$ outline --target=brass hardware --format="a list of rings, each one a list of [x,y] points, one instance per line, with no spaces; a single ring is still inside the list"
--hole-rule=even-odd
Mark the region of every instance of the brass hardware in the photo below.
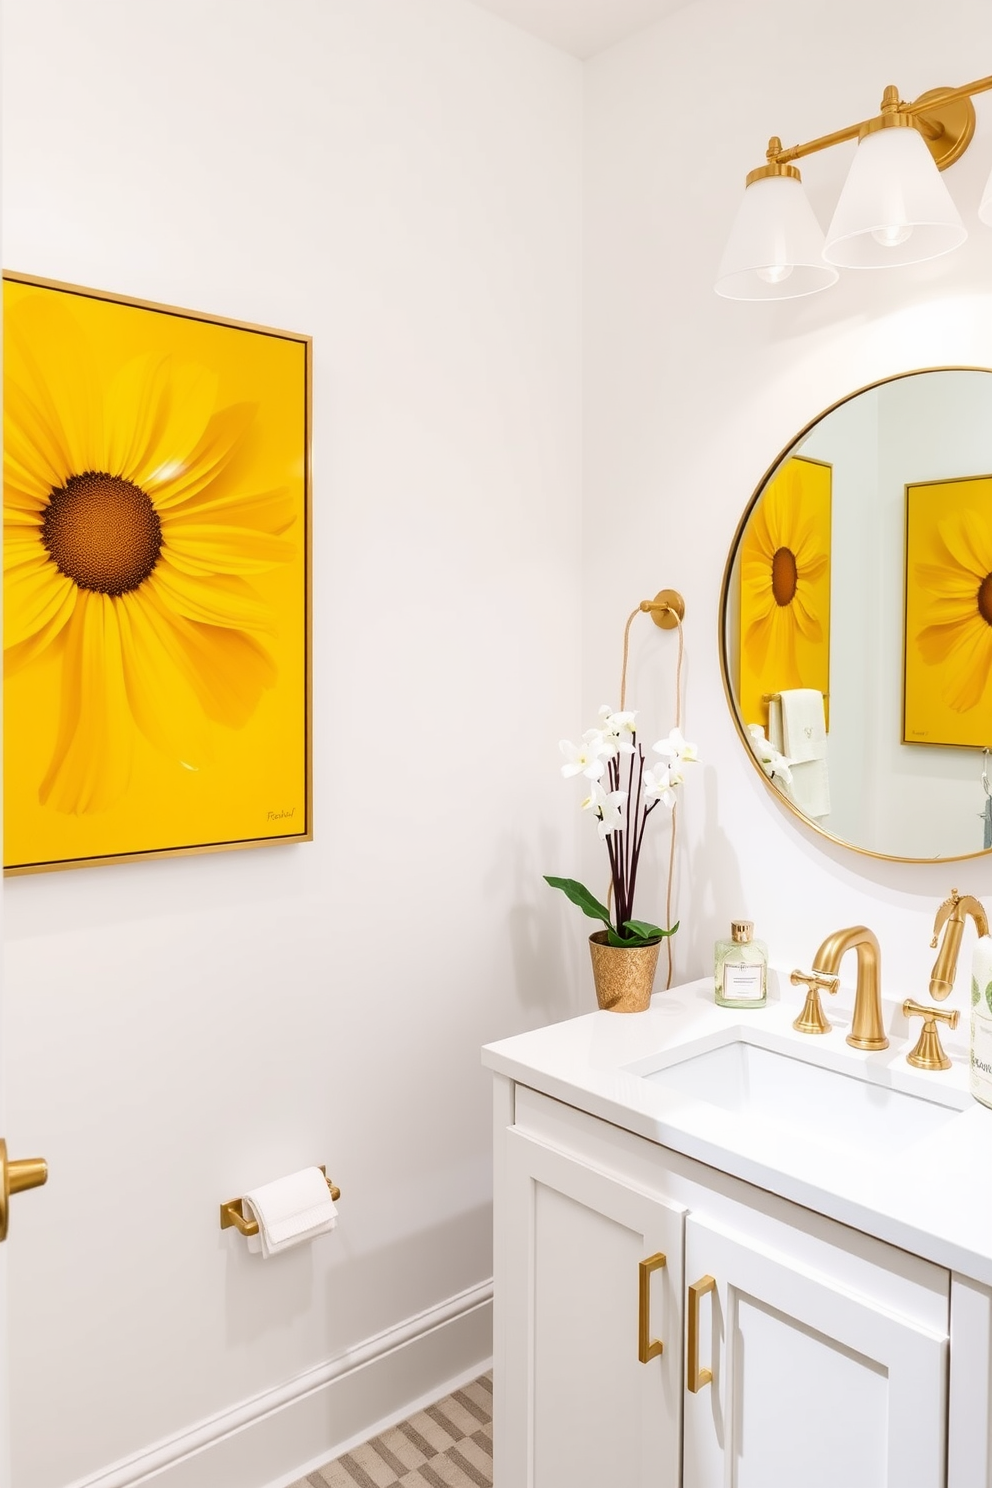
[[[653,1272],[667,1265],[667,1256],[663,1253],[659,1252],[639,1262],[638,1350],[638,1359],[643,1364],[663,1353],[664,1345],[661,1339],[650,1340],[650,1277]]]
[[[888,1046],[889,1040],[885,1034],[882,1018],[880,986],[880,967],[881,955],[878,939],[866,926],[855,926],[834,932],[823,942],[814,959],[814,969],[828,976],[836,975],[842,955],[853,947],[857,953],[857,984],[851,1031],[845,1040],[854,1047],[866,1050],[879,1050]]]
[[[951,1061],[944,1052],[940,1042],[936,1024],[938,1020],[946,1023],[952,1030],[956,1028],[959,1020],[958,1009],[945,1010],[923,1006],[908,998],[903,1004],[903,1014],[908,1018],[912,1016],[921,1016],[925,1019],[918,1043],[907,1057],[907,1062],[919,1068],[927,1070],[943,1070],[951,1068]]]
[[[900,100],[897,87],[886,86],[879,115],[784,150],[776,136],[770,140],[765,166],[750,174],[748,182],[770,172],[766,166],[782,166],[842,142],[862,137],[876,130],[891,127],[915,127],[923,138],[938,168],[943,171],[964,153],[974,134],[976,117],[971,98],[975,95],[992,89],[992,75],[957,88],[938,88],[929,90],[910,103]]]
[[[775,701],[781,701],[782,696],[781,692],[766,694],[762,694],[762,702],[765,704]],[[825,691],[822,695],[826,703],[829,699],[830,693]]]
[[[685,613],[685,603],[681,593],[672,589],[664,589],[657,593],[653,601],[644,600],[640,602],[639,609],[649,614],[656,625],[664,629],[674,629],[683,621]]]
[[[930,949],[936,949],[941,929],[946,925],[946,933],[933,969],[929,989],[930,995],[937,1001],[944,1001],[951,992],[956,974],[958,954],[966,915],[974,919],[979,938],[989,935],[988,917],[981,903],[972,896],[960,896],[955,887],[948,898],[938,907]]]
[[[819,990],[824,990],[833,995],[837,993],[840,979],[835,975],[827,975],[817,972],[805,973],[797,969],[792,972],[790,978],[792,985],[798,986],[806,984],[807,988],[806,1000],[802,1012],[794,1021],[792,1027],[798,1031],[809,1034],[826,1034],[831,1030],[831,1026],[824,1016],[819,998]]]
[[[696,1393],[706,1385],[712,1382],[713,1376],[711,1369],[699,1367],[699,1324],[700,1298],[716,1289],[715,1277],[706,1274],[698,1282],[688,1285],[688,1308],[687,1383],[690,1393]]]
[[[48,1170],[46,1160],[37,1158],[8,1161],[5,1139],[0,1139],[0,1242],[6,1239],[9,1221],[9,1200],[12,1195],[33,1188],[42,1186],[47,1182]]]
[[[243,1208],[243,1199],[239,1197],[220,1204],[220,1226],[222,1230],[231,1227],[235,1227],[242,1236],[251,1237],[259,1233],[258,1221],[245,1219]],[[320,1170],[326,1180],[331,1200],[336,1202],[341,1196],[341,1189],[326,1177],[326,1165],[320,1165]]]

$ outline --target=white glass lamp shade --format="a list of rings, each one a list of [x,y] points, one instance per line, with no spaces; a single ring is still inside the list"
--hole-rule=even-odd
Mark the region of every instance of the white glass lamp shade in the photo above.
[[[980,220],[987,225],[992,226],[992,175],[991,173],[980,204],[978,215]]]
[[[769,175],[753,181],[746,188],[723,255],[714,289],[722,297],[751,301],[799,297],[830,287],[840,276],[822,260],[823,234],[797,177],[786,175]]]
[[[886,267],[921,262],[954,250],[968,236],[935,162],[919,132],[914,127],[889,127],[867,134],[859,144],[826,237],[825,259],[830,263],[844,267]]]

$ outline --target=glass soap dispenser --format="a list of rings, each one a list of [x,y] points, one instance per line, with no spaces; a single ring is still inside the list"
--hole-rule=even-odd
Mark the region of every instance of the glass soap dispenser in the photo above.
[[[767,998],[767,948],[764,942],[753,939],[753,921],[738,919],[731,922],[731,939],[717,941],[715,949],[715,1000],[718,1006],[740,1008],[756,1008],[765,1006]]]

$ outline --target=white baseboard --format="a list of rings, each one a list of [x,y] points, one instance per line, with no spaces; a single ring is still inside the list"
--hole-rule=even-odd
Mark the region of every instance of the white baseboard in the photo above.
[[[286,1488],[309,1472],[468,1381],[489,1367],[492,1356],[492,1281],[459,1294],[278,1387],[265,1392],[77,1482],[69,1488],[132,1488],[154,1481],[157,1488]]]

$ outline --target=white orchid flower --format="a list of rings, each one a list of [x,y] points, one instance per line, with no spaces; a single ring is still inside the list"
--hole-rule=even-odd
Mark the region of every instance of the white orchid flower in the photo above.
[[[621,809],[628,799],[628,793],[624,791],[606,792],[597,780],[592,785],[590,794],[582,803],[582,809],[593,811],[598,817],[597,829],[600,837],[604,839],[613,831],[622,828],[623,822]]]
[[[698,753],[696,745],[685,740],[679,728],[672,729],[667,738],[658,742],[653,746],[654,750],[671,762],[668,767],[672,786],[681,784],[683,780],[682,765],[690,763],[698,762]]]
[[[604,772],[603,756],[605,752],[601,734],[594,730],[587,732],[578,747],[567,740],[561,740],[559,746],[567,762],[560,768],[564,778],[569,778],[581,774],[593,780],[600,778]]]
[[[612,747],[611,753],[624,753],[633,754],[635,749],[634,741],[636,712],[629,711],[615,712],[605,703],[599,708],[600,729],[604,738]]]
[[[676,783],[672,778],[671,773],[667,767],[660,767],[656,769],[648,769],[644,771],[643,780],[644,799],[648,804],[659,801],[670,807],[674,806],[676,799],[674,787]]]
[[[792,760],[781,753],[768,741],[761,725],[749,725],[748,730],[752,749],[764,773],[771,779],[777,779],[787,786],[791,786],[793,778],[791,768]]]

